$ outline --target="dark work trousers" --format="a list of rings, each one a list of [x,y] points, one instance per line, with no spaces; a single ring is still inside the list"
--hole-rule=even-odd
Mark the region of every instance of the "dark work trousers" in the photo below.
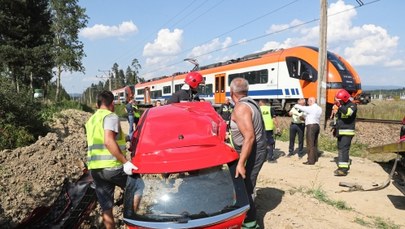
[[[309,164],[313,164],[318,161],[318,136],[320,131],[320,127],[319,124],[309,124],[307,125],[306,126],[306,144],[307,142],[308,155],[307,160]]]
[[[338,165],[341,161],[342,162],[345,164],[349,163],[349,152],[353,136],[351,135],[341,135],[337,137],[338,141],[338,144],[337,142],[338,148]]]
[[[266,135],[267,141],[268,147],[267,145],[268,149],[267,160],[272,160],[276,159],[274,157],[274,149],[275,141],[273,135],[274,137],[273,132],[273,130],[268,130],[267,132],[266,130]]]
[[[293,154],[294,150],[295,139],[298,134],[298,154],[299,156],[303,156],[304,154],[303,150],[304,138],[305,124],[303,123],[299,124],[293,123],[291,123],[290,128],[290,133],[289,131],[290,136],[289,143],[289,154]]]
[[[249,200],[250,209],[249,210],[245,219],[245,222],[255,221],[256,219],[256,210],[253,198],[253,195],[259,173],[266,159],[267,154],[266,150],[257,150],[256,143],[256,141],[250,155],[246,163],[245,170],[246,168],[246,177],[244,180]],[[236,149],[239,154],[241,149],[241,148],[237,146],[235,146],[235,150]]]

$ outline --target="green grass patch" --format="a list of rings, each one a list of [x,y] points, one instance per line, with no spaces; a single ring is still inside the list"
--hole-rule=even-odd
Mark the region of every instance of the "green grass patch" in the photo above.
[[[375,228],[382,229],[399,229],[400,227],[400,226],[395,224],[390,220],[384,220],[383,218],[379,217],[375,217],[374,220],[373,225],[374,223]]]
[[[305,193],[313,197],[318,200],[318,201],[323,202],[340,210],[354,210],[349,206],[348,206],[346,202],[340,200],[336,201],[331,199],[327,196],[326,192],[319,187],[318,188],[310,189]]]
[[[371,223],[366,221],[367,220],[365,220],[361,218],[356,217],[354,221],[356,223],[363,226],[370,227],[371,225]]]

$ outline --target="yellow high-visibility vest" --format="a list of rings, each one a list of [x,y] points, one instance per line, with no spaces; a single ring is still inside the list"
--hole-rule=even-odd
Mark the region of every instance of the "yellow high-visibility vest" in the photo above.
[[[87,163],[88,169],[92,169],[109,168],[121,166],[122,164],[116,157],[112,155],[106,147],[104,143],[104,134],[103,121],[106,116],[112,113],[111,111],[104,109],[99,109],[85,124],[87,139],[88,146],[87,155]],[[118,138],[117,142],[123,155],[126,155],[125,137],[121,129],[119,134],[118,132]]]
[[[271,113],[271,107],[269,106],[260,106],[261,113],[262,113],[263,119],[265,126],[265,131],[274,130],[274,122]]]
[[[134,108],[134,117],[136,118],[140,118],[141,114],[139,110],[137,105],[133,105],[132,107]]]

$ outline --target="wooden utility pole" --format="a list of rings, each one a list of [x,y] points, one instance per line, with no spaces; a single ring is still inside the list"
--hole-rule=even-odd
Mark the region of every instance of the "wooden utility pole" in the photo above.
[[[320,0],[320,13],[319,36],[319,40],[318,73],[317,100],[318,104],[322,109],[324,116],[321,116],[320,125],[322,131],[326,128],[326,121],[328,117],[326,117],[326,85],[328,73],[327,66],[327,4],[328,6],[327,0]]]

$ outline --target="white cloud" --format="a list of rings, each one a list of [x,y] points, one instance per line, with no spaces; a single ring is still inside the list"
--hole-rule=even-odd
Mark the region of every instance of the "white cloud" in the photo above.
[[[110,37],[122,37],[126,35],[138,32],[138,29],[136,25],[131,21],[125,21],[120,24],[121,25],[115,26],[109,26],[101,24],[97,24],[92,27],[87,27],[80,31],[80,35],[91,40],[100,39]]]
[[[330,4],[328,11],[328,49],[337,53],[343,56],[354,66],[365,65],[374,65],[378,63],[387,66],[398,66],[405,62],[395,58],[395,51],[398,45],[399,37],[390,35],[387,30],[379,26],[371,24],[359,26],[353,26],[352,22],[357,15],[357,11],[355,10],[353,5],[345,4],[344,0],[339,0],[335,3]],[[300,34],[294,38],[289,38],[281,42],[269,41],[263,46],[262,50],[266,50],[274,48],[286,48],[299,45],[309,45],[318,46],[319,29],[318,25],[312,27],[302,26],[296,28],[291,32],[294,34]],[[294,20],[290,23],[281,25],[273,25],[265,32],[272,33],[286,29],[302,23],[298,20]]]
[[[178,29],[174,29],[172,33],[169,29],[161,29],[158,33],[156,38],[153,43],[149,43],[149,42],[144,46],[143,55],[147,57],[157,56],[161,55],[174,55],[180,52],[181,50],[182,38],[183,30]]]
[[[198,56],[199,61],[209,60],[213,58],[214,57],[208,53],[218,50],[226,50],[227,47],[232,44],[232,40],[230,37],[226,37],[223,42],[218,38],[213,39],[210,43],[208,43],[198,46],[194,47],[190,53],[189,56],[193,58]]]

